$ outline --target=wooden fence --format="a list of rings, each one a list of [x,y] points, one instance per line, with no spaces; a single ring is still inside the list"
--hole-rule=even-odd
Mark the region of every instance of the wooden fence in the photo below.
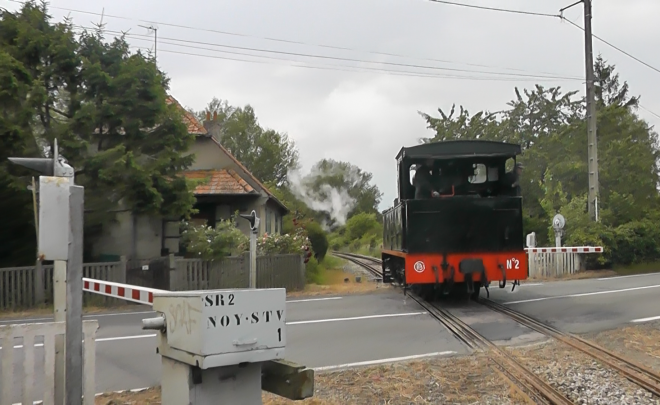
[[[198,259],[181,259],[176,261],[175,268],[170,274],[170,290],[175,291],[235,288],[249,288],[249,253],[238,257],[228,257],[216,262],[205,261]],[[257,288],[285,288],[289,290],[299,290],[305,287],[305,267],[301,255],[291,254],[282,255],[264,256],[257,257]]]
[[[174,291],[226,288],[249,288],[249,253],[241,256],[225,258],[219,261],[210,262],[197,259],[183,259],[172,256],[134,262],[123,260],[118,262],[88,263],[83,265],[83,276],[89,278]],[[53,265],[38,265],[37,266],[6,268],[0,268],[0,311],[28,308],[53,303]],[[300,255],[274,255],[257,257],[257,288],[281,287],[290,290],[299,290],[305,287],[305,266]],[[84,305],[106,306],[126,303],[125,301],[90,293],[83,293]]]
[[[54,323],[37,323],[0,326],[0,343],[2,347],[0,351],[0,366],[2,377],[0,381],[0,404],[12,404],[16,403],[29,404],[35,403],[38,395],[34,390],[40,388],[44,391],[40,397],[44,404],[55,404],[55,358],[56,354],[55,339],[56,335],[65,335],[65,322]],[[93,405],[95,400],[95,343],[98,321],[83,321],[83,334],[84,338],[83,355],[83,405]],[[35,337],[43,336],[43,364],[40,368],[34,363],[41,363],[42,356],[36,356]],[[21,385],[21,391],[16,399],[14,390],[14,379]],[[21,373],[15,370],[14,364],[22,364]],[[20,346],[15,347],[15,338],[21,338]],[[14,358],[16,354],[22,354],[22,361]],[[37,379],[37,373],[43,373],[43,378]]]
[[[5,268],[0,268],[0,310],[33,307],[53,302],[53,265],[42,265],[38,262],[36,266]],[[88,263],[83,266],[83,277],[125,283],[125,261],[118,262]],[[118,300],[88,293],[83,293],[84,304],[106,305],[115,304]]]

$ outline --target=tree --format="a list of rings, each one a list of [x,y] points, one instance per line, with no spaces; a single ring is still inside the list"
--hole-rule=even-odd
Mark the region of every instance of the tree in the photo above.
[[[217,114],[217,119],[220,123],[221,137],[217,140],[236,157],[254,175],[263,182],[273,183],[278,186],[287,184],[287,172],[298,168],[299,162],[299,155],[294,141],[290,139],[286,133],[281,133],[271,129],[265,129],[260,126],[254,110],[249,104],[243,107],[234,107],[215,97],[207,106],[206,111],[193,113],[204,121],[207,112],[212,114]]]
[[[82,183],[92,191],[99,190],[110,191],[110,200],[106,197],[91,201],[93,206],[116,205],[122,199],[134,214],[154,214],[168,216],[181,216],[189,213],[195,200],[185,179],[177,175],[192,163],[194,155],[183,156],[194,141],[194,136],[189,134],[176,105],[167,103],[167,92],[169,81],[153,62],[139,53],[130,55],[128,44],[123,37],[117,38],[111,43],[104,43],[102,32],[85,33],[81,37],[82,78],[84,86],[76,98],[81,106],[75,113],[71,121],[71,130],[77,137],[70,142],[79,144],[78,153],[68,158],[80,169],[77,175]],[[90,150],[82,145],[92,145]]]
[[[49,25],[44,6],[40,7],[31,2],[25,4],[18,14],[0,8],[0,196],[0,221],[2,225],[0,233],[0,266],[19,266],[33,263],[36,258],[36,237],[32,193],[26,189],[35,173],[10,163],[7,157],[37,157],[43,154],[41,139],[46,128],[54,131],[58,123],[51,118],[58,113],[47,108],[55,105],[48,101],[56,96],[59,88],[74,81],[75,56],[67,52],[73,48],[72,34],[65,24]]]
[[[75,38],[70,22],[51,24],[45,4],[38,6],[28,1],[18,13],[0,12],[0,63],[4,69],[0,76],[0,94],[14,94],[7,110],[21,112],[11,115],[16,128],[21,127],[23,152],[35,156],[52,154],[49,147],[57,137],[62,153],[76,170],[76,182],[86,187],[85,242],[103,225],[112,220],[116,211],[125,210],[138,214],[185,216],[190,212],[195,201],[187,182],[178,174],[192,162],[193,156],[182,156],[194,140],[183,123],[180,111],[167,102],[168,80],[152,61],[140,53],[131,54],[123,36],[109,43],[104,41],[102,30],[83,32],[79,39]],[[1,134],[5,140],[11,132]],[[23,127],[29,114],[29,125]]]
[[[471,116],[462,106],[458,115],[454,117],[454,110],[437,118],[422,114],[435,135],[421,142],[451,139],[489,139],[522,144],[523,152],[519,159],[524,163],[523,188],[524,232],[536,232],[541,244],[550,243],[552,235],[548,228],[552,217],[556,212],[562,212],[567,218],[568,235],[565,240],[574,243],[607,243],[605,260],[614,263],[653,257],[649,250],[632,252],[629,247],[638,235],[647,235],[642,243],[645,247],[655,234],[647,232],[646,218],[657,218],[660,214],[660,199],[658,194],[660,154],[657,135],[649,125],[634,113],[640,96],[630,96],[628,84],[621,81],[615,67],[599,57],[595,65],[598,124],[600,193],[599,208],[601,222],[593,224],[586,213],[586,194],[588,189],[586,111],[585,99],[575,97],[576,91],[563,92],[559,87],[546,88],[537,84],[533,90],[515,90],[515,99],[508,103],[509,108],[498,115],[481,111]]]

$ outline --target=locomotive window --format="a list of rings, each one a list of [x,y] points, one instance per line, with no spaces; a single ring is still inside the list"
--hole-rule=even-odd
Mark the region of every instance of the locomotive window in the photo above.
[[[487,178],[487,169],[485,165],[483,164],[473,164],[474,171],[474,175],[470,176],[468,179],[469,183],[474,184],[478,184],[486,182]]]
[[[492,167],[488,167],[488,181],[497,181],[499,177],[499,168],[496,166],[490,166]]]
[[[410,174],[409,181],[411,185],[413,185],[413,181],[416,171],[416,165],[412,165],[410,168]]]

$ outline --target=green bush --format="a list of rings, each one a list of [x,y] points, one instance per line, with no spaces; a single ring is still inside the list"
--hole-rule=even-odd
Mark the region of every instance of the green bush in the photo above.
[[[317,222],[311,222],[306,225],[306,229],[309,240],[311,244],[314,255],[318,261],[323,261],[326,255],[329,245],[328,239],[325,232]]]
[[[322,268],[318,262],[315,257],[311,257],[306,265],[306,269],[305,274],[307,283],[316,284],[322,284]]]

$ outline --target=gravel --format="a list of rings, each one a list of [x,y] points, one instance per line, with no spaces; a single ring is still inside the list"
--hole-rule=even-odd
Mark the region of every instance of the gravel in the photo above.
[[[551,342],[539,347],[534,347],[515,349],[508,349],[529,369],[577,404],[602,405],[651,405],[660,404],[660,400],[649,392],[626,379],[616,371],[563,344],[555,342]]]
[[[345,263],[343,267],[343,272],[350,273],[362,277],[363,282],[367,281],[371,281],[376,279],[374,275],[370,273],[362,267],[345,259]],[[350,280],[353,281],[355,280]]]

